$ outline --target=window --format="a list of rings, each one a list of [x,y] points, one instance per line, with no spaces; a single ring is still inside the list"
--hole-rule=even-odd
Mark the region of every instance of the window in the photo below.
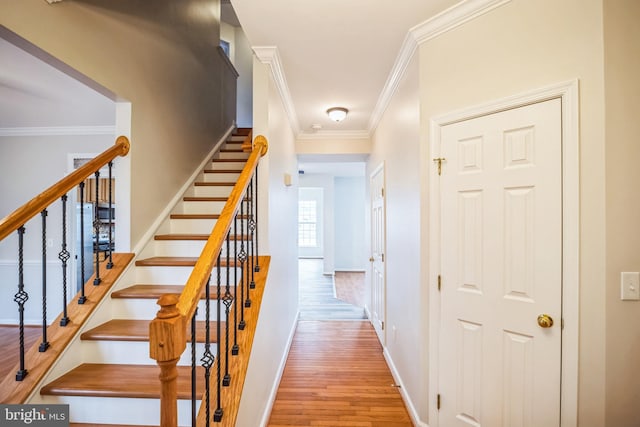
[[[317,206],[315,200],[300,200],[298,203],[298,245],[301,247],[318,247],[317,236]]]
[[[226,41],[221,39],[220,42],[220,46],[228,57],[230,58],[230,43]]]

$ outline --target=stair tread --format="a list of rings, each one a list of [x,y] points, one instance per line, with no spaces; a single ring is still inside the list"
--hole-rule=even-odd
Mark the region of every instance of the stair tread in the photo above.
[[[235,186],[235,182],[196,182],[195,181],[194,186],[231,186],[231,187]]]
[[[140,342],[149,342],[149,328],[150,320],[113,319],[81,334],[81,339],[88,341],[117,341]],[[196,341],[200,343],[205,343],[205,321],[196,321]],[[210,342],[217,342],[215,334],[217,326],[217,322],[210,322],[211,333]],[[221,328],[225,328],[225,323],[221,321]],[[190,336],[186,339],[191,340]]]
[[[220,216],[220,214],[171,214],[170,217],[172,219],[218,219]]]
[[[165,266],[188,267],[194,267],[199,257],[178,257],[158,256],[156,257],[152,257],[136,261],[135,266]],[[220,261],[220,266],[225,267],[227,266],[226,258],[222,257]],[[229,266],[235,266],[236,263],[232,260]]]
[[[112,298],[121,299],[152,299],[156,300],[161,296],[167,294],[180,294],[184,288],[184,285],[169,285],[147,284],[136,284],[129,287],[113,292],[111,296]],[[212,287],[210,294],[210,298],[213,299],[217,298],[216,287]],[[200,299],[205,299],[205,293],[203,292]],[[231,292],[233,295],[234,290],[232,286]]]
[[[228,153],[243,153],[245,152],[241,149],[237,148],[223,148],[219,151],[221,152]]]
[[[212,159],[212,162],[215,163],[246,163],[246,159],[228,159],[224,158],[226,159]]]
[[[159,235],[155,235],[154,238],[155,240],[164,241],[179,241],[183,240],[192,241],[207,241],[211,234],[161,234]],[[230,236],[230,240],[248,240],[250,236],[246,235],[241,236],[234,234]]]
[[[220,215],[221,214],[171,214],[170,217],[172,219],[219,219]],[[238,215],[238,218],[241,218],[246,219],[248,215]]]
[[[131,365],[86,363],[80,365],[43,387],[40,392],[41,395],[88,396],[101,397],[146,398],[160,398],[159,366],[153,365]],[[177,382],[178,394],[178,399],[191,399],[191,366],[177,366],[178,378]],[[198,381],[196,395],[201,396],[204,392],[204,381]],[[198,376],[204,375],[204,368],[197,366]]]
[[[228,170],[222,169],[206,169],[202,172],[204,173],[211,174],[234,174],[241,173],[243,169],[226,169]]]

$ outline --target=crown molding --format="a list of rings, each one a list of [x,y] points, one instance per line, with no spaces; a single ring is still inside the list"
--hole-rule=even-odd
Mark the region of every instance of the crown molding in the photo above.
[[[277,88],[282,100],[285,110],[290,122],[293,131],[295,135],[300,134],[300,128],[297,116],[285,75],[282,63],[277,47],[273,46],[254,46],[252,48],[257,58],[263,63],[269,65]]]
[[[439,36],[459,26],[511,1],[512,0],[464,0],[427,20],[409,29],[393,67],[382,90],[369,121],[369,133],[373,134],[398,87],[415,52],[420,44]]]
[[[334,140],[343,140],[370,139],[370,133],[366,130],[353,130],[349,131],[329,130],[321,130],[312,133],[303,132],[297,135],[297,141],[304,141],[327,140],[329,139]]]
[[[420,44],[436,37],[480,16],[511,1],[512,0],[464,0],[438,14],[424,22],[415,26],[408,31],[413,34],[417,43]]]
[[[63,135],[67,136],[72,135],[116,135],[116,126],[58,126],[56,127],[18,127],[0,128],[0,136],[56,136]]]

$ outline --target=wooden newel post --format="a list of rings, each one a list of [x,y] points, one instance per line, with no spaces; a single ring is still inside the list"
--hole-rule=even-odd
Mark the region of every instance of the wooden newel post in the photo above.
[[[160,422],[161,427],[177,427],[177,379],[178,375],[177,364],[186,347],[186,337],[185,322],[176,305],[179,298],[176,294],[167,294],[159,298],[157,304],[161,306],[156,317],[150,324],[150,357],[156,360],[160,368],[159,378],[161,383],[160,403],[161,407]]]

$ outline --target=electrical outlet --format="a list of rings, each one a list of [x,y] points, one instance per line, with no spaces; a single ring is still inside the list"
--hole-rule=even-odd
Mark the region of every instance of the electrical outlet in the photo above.
[[[621,300],[640,300],[640,272],[621,272]]]

